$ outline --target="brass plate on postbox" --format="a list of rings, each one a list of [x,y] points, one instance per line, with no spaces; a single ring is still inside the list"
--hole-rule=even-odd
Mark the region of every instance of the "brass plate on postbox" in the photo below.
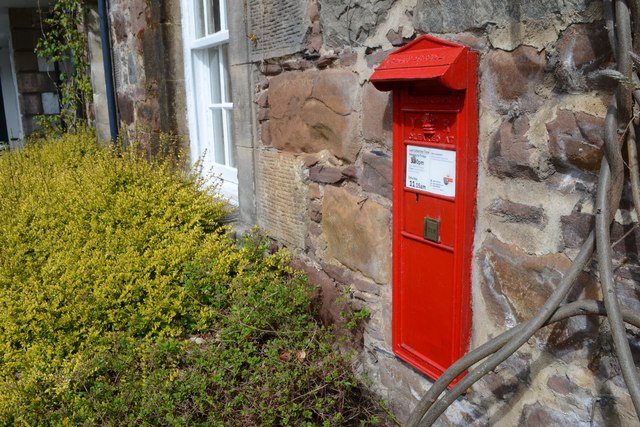
[[[440,221],[437,219],[425,217],[424,220],[424,239],[434,242],[439,243],[440,239],[439,232],[439,227]]]

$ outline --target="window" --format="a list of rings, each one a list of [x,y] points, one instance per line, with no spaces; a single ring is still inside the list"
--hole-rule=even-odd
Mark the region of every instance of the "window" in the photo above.
[[[212,173],[214,179],[221,179],[220,191],[237,203],[237,191],[238,181],[234,148],[232,138],[232,114],[231,87],[228,55],[229,33],[227,25],[226,0],[182,0],[183,22],[183,32],[185,43],[185,74],[187,90],[191,156],[192,162],[201,161],[204,168],[204,173]]]

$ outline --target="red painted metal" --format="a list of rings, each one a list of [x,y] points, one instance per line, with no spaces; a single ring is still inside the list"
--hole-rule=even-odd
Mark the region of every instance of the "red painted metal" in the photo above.
[[[370,80],[380,90],[393,91],[393,308],[392,321],[393,349],[396,355],[432,378],[438,378],[451,364],[465,353],[468,347],[471,325],[470,279],[477,182],[477,54],[463,46],[428,36],[423,36],[388,56],[374,72]],[[427,235],[425,218],[440,225],[436,235]]]

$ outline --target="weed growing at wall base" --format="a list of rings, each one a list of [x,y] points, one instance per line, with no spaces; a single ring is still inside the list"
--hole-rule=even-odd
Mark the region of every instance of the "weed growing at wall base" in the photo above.
[[[358,425],[377,422],[374,405],[352,375],[346,361],[334,347],[331,332],[315,323],[306,278],[289,267],[286,252],[268,253],[265,239],[255,232],[237,243],[219,223],[228,212],[225,202],[211,195],[197,178],[162,161],[146,162],[134,153],[114,153],[95,144],[93,135],[81,133],[57,140],[32,144],[23,151],[0,154],[0,375],[0,425],[205,425],[220,426],[275,425]]]

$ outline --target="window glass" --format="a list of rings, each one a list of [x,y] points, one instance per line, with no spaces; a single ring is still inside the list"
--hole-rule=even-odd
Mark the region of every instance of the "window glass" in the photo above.
[[[194,8],[194,13],[195,37],[200,38],[205,36],[205,24],[204,5],[203,1],[207,0],[193,0]]]
[[[220,59],[220,52],[219,48],[216,47],[208,49],[209,59],[209,66],[211,93],[211,104],[219,104],[223,101],[221,91],[221,77],[220,66],[221,68]]]
[[[224,140],[223,125],[222,108],[213,107],[211,108],[212,114],[213,141],[214,149],[214,156],[215,162],[222,165],[226,165],[225,152],[225,145]]]
[[[220,12],[220,0],[207,0],[207,22],[208,34],[213,34],[213,33],[221,31]]]
[[[228,49],[228,45],[226,44],[221,46],[222,62],[223,66],[224,78],[224,102],[232,102],[231,91],[231,84],[230,71]]]
[[[227,135],[227,142],[228,144],[227,149],[230,154],[229,159],[229,166],[236,169],[236,154],[233,148],[233,141],[232,137],[233,133],[233,129],[232,110],[228,109],[223,110],[227,116],[227,120],[226,121],[227,125],[225,131]]]

